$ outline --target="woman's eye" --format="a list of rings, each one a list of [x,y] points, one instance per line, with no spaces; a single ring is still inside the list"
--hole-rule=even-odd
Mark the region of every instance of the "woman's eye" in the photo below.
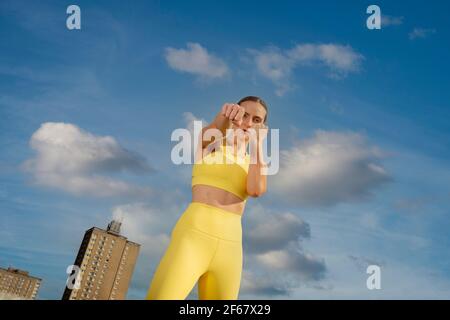
[[[248,117],[248,113],[245,113],[243,117],[246,118]]]

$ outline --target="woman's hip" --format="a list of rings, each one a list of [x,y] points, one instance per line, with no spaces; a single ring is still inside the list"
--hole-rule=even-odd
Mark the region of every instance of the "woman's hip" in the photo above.
[[[191,202],[179,218],[172,232],[173,234],[176,230],[189,229],[193,229],[223,240],[242,242],[242,216],[211,205],[198,202]]]

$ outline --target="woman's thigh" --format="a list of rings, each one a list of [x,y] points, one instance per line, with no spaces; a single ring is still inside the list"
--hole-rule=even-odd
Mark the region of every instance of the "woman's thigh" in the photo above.
[[[243,264],[243,258],[242,243],[233,241],[219,240],[216,252],[207,272],[203,274],[199,281],[199,299],[204,300],[208,300],[212,299],[217,300],[234,300],[238,298],[241,280]]]
[[[147,295],[147,299],[169,299],[178,300],[185,299],[195,285],[201,275],[205,273],[216,249],[218,239],[212,237],[194,229],[182,229],[177,228],[172,234],[170,243],[159,264],[155,272]]]

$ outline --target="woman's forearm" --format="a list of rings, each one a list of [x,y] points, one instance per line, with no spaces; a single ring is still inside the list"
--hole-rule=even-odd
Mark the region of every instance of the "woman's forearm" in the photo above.
[[[253,197],[257,197],[261,195],[267,191],[267,176],[265,173],[265,169],[266,165],[264,161],[263,154],[262,150],[263,150],[261,142],[258,142],[256,149],[256,163],[250,162],[248,174],[247,179],[247,193]]]
[[[220,112],[219,112],[211,123],[207,126],[202,129],[202,137],[203,137],[206,130],[211,129],[217,129],[221,132],[224,137],[226,133],[226,129],[228,129],[230,125],[230,120]],[[204,148],[211,143],[215,141],[208,140],[204,141],[202,140],[202,147]]]

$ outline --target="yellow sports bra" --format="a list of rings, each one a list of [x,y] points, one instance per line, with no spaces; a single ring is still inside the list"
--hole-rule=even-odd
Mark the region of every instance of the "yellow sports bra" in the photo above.
[[[192,171],[192,186],[200,184],[207,185],[220,188],[234,194],[246,202],[248,195],[246,191],[246,186],[248,170],[250,159],[250,157],[247,153],[244,158],[238,158],[232,154],[231,146],[220,146],[213,152],[211,152],[195,163],[194,163]]]

